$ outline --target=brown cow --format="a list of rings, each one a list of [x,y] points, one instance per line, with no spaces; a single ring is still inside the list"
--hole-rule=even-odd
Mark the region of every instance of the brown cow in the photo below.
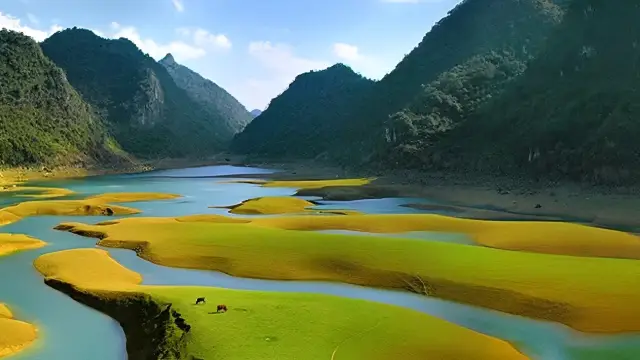
[[[217,311],[218,313],[222,311],[222,312],[226,312],[228,310],[226,305],[218,305],[217,307]]]

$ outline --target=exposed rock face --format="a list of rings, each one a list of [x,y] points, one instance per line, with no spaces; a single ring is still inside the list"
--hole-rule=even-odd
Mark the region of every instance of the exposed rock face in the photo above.
[[[104,39],[85,29],[72,28],[56,33],[41,44],[44,53],[66,72],[69,82],[79,91],[83,98],[96,108],[110,131],[126,151],[142,157],[189,157],[204,156],[222,150],[232,135],[221,119],[219,113],[204,106],[176,83],[166,68],[144,53],[127,39]]]

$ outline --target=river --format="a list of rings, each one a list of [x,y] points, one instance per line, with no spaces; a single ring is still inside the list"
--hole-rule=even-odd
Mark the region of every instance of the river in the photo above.
[[[576,332],[560,324],[529,319],[489,310],[408,293],[333,283],[261,280],[237,278],[216,272],[171,268],[153,264],[139,258],[132,251],[117,249],[106,249],[123,265],[143,275],[145,284],[158,285],[203,285],[237,289],[321,293],[404,306],[439,317],[474,330],[509,341],[532,359],[567,360],[615,359],[628,360],[640,358],[640,335],[589,335]],[[124,334],[118,324],[109,317],[91,309],[46,286],[32,265],[33,260],[42,254],[65,249],[95,247],[95,240],[52,229],[62,221],[103,222],[107,217],[34,216],[1,228],[3,232],[28,234],[48,242],[49,246],[0,258],[0,302],[6,302],[14,311],[17,318],[33,323],[40,329],[40,337],[32,347],[11,357],[11,360],[41,359],[46,360],[119,360],[126,359]],[[217,179],[212,176],[269,173],[266,169],[226,166],[212,166],[186,169],[158,171],[141,174],[98,177],[78,180],[50,181],[45,185],[68,188],[79,193],[69,198],[77,198],[108,192],[161,192],[181,194],[182,198],[166,201],[140,202],[131,205],[144,211],[139,216],[171,216],[206,213],[227,214],[226,209],[213,209],[208,206],[227,206],[253,197],[293,195],[296,190],[291,188],[265,188],[248,184],[228,183],[229,179]],[[333,208],[352,209],[370,213],[415,213],[421,211],[399,206],[417,200],[394,198],[339,202],[320,202],[319,208]],[[430,240],[469,243],[461,234],[441,234],[409,233],[392,235],[414,238],[418,241]],[[4,206],[17,200],[12,197],[3,197],[0,201]]]

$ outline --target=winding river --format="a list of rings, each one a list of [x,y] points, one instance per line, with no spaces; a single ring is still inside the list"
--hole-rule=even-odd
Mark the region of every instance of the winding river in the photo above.
[[[117,249],[106,249],[123,265],[143,275],[145,284],[160,285],[204,285],[237,289],[321,293],[398,305],[433,315],[486,334],[507,340],[532,359],[559,360],[613,359],[630,360],[640,358],[640,335],[590,335],[576,332],[560,324],[535,320],[408,293],[333,283],[261,280],[238,278],[215,272],[172,268],[156,265],[139,258],[132,251]],[[36,324],[40,330],[40,337],[33,347],[9,358],[13,360],[39,359],[56,360],[119,360],[126,359],[124,334],[118,324],[112,319],[77,302],[45,285],[41,277],[32,266],[33,260],[44,253],[73,248],[94,247],[94,240],[51,229],[61,221],[100,222],[107,217],[55,217],[45,216],[27,218],[19,222],[2,227],[2,232],[23,233],[34,236],[48,242],[49,246],[0,258],[0,301],[8,303],[18,318]],[[49,181],[46,186],[59,186],[78,192],[78,197],[109,192],[149,191],[180,194],[184,197],[175,200],[134,203],[134,207],[143,210],[143,214],[136,216],[171,216],[206,213],[226,214],[226,210],[207,207],[231,205],[253,197],[292,195],[296,189],[284,188],[265,188],[247,184],[225,183],[230,179],[216,179],[212,176],[266,173],[270,170],[242,167],[217,166],[160,171],[134,175],[106,176],[81,180]],[[358,210],[369,213],[403,213],[420,211],[399,206],[417,199],[376,199],[345,202],[320,202],[319,208],[337,208]],[[461,234],[408,233],[392,235],[411,237],[419,241],[429,240],[469,243]],[[6,197],[0,199],[3,205],[15,202],[16,198]]]

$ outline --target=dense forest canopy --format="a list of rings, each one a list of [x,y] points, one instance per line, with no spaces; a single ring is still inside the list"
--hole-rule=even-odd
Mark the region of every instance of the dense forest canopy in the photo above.
[[[634,2],[617,1],[575,0],[570,6],[563,23],[551,36],[543,53],[532,61],[527,71],[500,97],[479,112],[476,118],[458,131],[451,134],[442,147],[455,154],[462,152],[471,163],[461,165],[504,169],[510,167],[532,171],[538,174],[552,174],[576,179],[610,183],[628,181],[637,177],[640,169],[640,144],[637,140],[640,130],[639,84],[640,50],[640,5]]]
[[[250,123],[244,131],[236,136],[232,145],[232,150],[244,153],[277,156],[314,157],[327,152],[334,146],[343,146],[334,142],[336,135],[335,131],[341,128],[341,120],[349,114],[351,105],[359,100],[371,89],[373,82],[356,73],[350,68],[342,64],[337,64],[321,71],[313,71],[299,75],[281,95],[272,100],[268,108]]]
[[[517,59],[526,61],[534,57],[540,50],[550,30],[559,23],[562,17],[562,9],[549,0],[464,0],[430,30],[419,44],[386,76],[378,82],[368,97],[364,98],[362,102],[353,104],[353,117],[344,122],[349,127],[341,132],[344,143],[354,145],[338,157],[347,156],[349,162],[366,161],[377,152],[386,151],[384,131],[384,124],[389,116],[401,110],[421,91],[423,86],[433,81],[441,74],[467,61],[474,56],[489,53],[493,51],[500,53],[507,52]]]
[[[126,160],[117,143],[108,136],[100,120],[67,81],[64,72],[50,60],[44,56],[38,44],[31,38],[16,32],[0,29],[0,165],[8,166],[27,165],[88,165],[96,163],[107,164]]]

